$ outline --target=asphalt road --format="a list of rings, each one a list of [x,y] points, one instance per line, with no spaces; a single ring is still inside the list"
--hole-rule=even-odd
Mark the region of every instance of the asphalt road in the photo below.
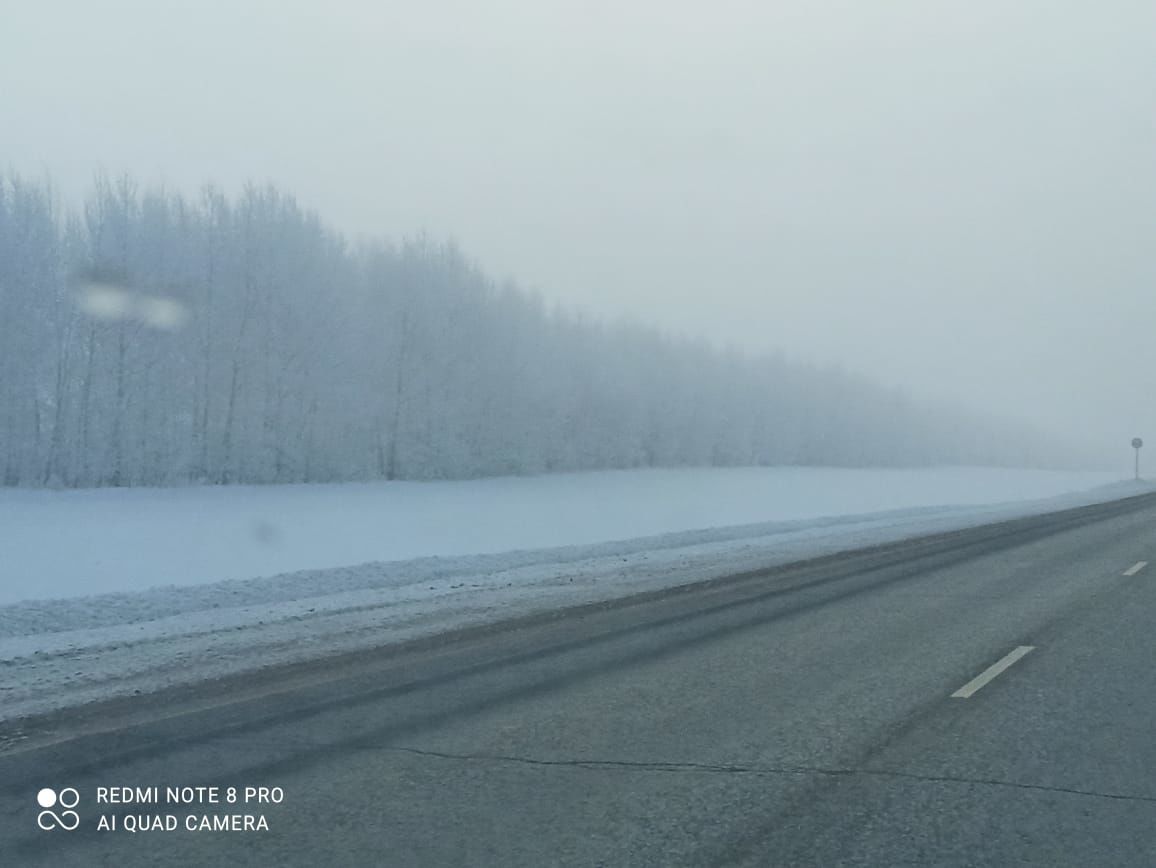
[[[28,722],[0,734],[0,863],[14,866],[306,865],[310,866],[575,865],[939,865],[1156,866],[1156,495],[1146,497],[897,544],[616,604],[200,687]],[[37,791],[76,789],[80,828],[39,830]],[[188,816],[261,816],[268,830],[187,831]],[[159,804],[100,804],[100,787],[161,788]],[[166,804],[165,787],[219,786],[220,804]],[[281,788],[280,804],[244,804],[244,787]],[[177,830],[126,831],[133,815],[137,825],[177,822]]]

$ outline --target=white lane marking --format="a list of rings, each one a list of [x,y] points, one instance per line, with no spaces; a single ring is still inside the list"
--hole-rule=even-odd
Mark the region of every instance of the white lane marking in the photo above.
[[[1140,561],[1122,573],[1123,576],[1133,576],[1142,570],[1149,563],[1146,561]]]
[[[1016,662],[1033,650],[1035,646],[1019,646],[952,694],[952,698],[969,698]]]

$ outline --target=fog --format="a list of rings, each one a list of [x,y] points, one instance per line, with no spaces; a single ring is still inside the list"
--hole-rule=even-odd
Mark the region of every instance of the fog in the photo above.
[[[43,170],[77,202],[99,168],[192,194],[208,179],[235,193],[246,180],[273,181],[348,235],[453,238],[487,271],[539,289],[547,299],[757,351],[782,350],[792,359],[839,366],[911,393],[1024,420],[1094,444],[1128,471],[1132,435],[1156,436],[1156,272],[1150,240],[1156,209],[1153,86],[1156,82],[1156,5],[1138,2],[821,2],[732,3],[352,2],[202,0],[185,4],[113,0],[104,3],[0,0],[0,165],[34,176]]]

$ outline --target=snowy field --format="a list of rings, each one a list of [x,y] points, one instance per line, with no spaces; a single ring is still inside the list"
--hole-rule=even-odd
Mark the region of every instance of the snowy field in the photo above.
[[[686,531],[758,523],[806,520],[936,506],[970,506],[1044,498],[1118,481],[1115,474],[956,468],[921,470],[849,470],[810,468],[738,468],[627,471],[450,482],[51,491],[0,489],[0,537],[4,545],[0,605],[27,599],[72,597],[173,585],[191,585],[366,563],[582,545]]]
[[[1108,474],[957,468],[921,470],[847,470],[796,468],[608,472],[459,482],[56,492],[0,489],[0,710],[0,719],[325,654],[414,638],[456,627],[690,582],[851,548],[1120,497],[1152,489]]]

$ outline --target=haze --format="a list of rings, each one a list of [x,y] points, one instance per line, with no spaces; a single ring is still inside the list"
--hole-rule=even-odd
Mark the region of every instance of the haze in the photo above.
[[[346,0],[276,2],[112,0],[103,3],[3,0],[0,33],[0,161],[21,172],[50,172],[66,196],[79,195],[99,167],[192,191],[209,179],[233,191],[247,179],[272,180],[350,235],[454,237],[483,268],[540,290],[547,298],[612,317],[623,315],[715,341],[850,369],[925,395],[1034,422],[1093,443],[1129,471],[1132,435],[1156,436],[1156,275],[1150,240],[1156,209],[1152,98],[1156,77],[1156,6],[1139,2],[821,2],[729,3],[357,2]]]

